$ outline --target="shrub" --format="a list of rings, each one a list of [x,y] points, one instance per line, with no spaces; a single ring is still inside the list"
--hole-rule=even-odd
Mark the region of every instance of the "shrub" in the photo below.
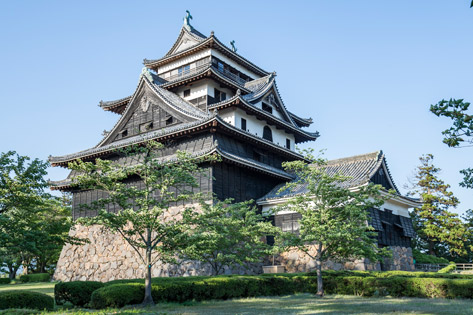
[[[54,299],[48,295],[37,292],[30,291],[16,290],[10,290],[6,291],[0,291],[0,309],[19,308],[24,308],[42,310],[44,309],[48,310],[52,310],[54,307]]]
[[[447,266],[439,270],[438,273],[450,273],[454,271],[455,269],[456,271],[456,264],[453,262],[449,262],[451,263]]]
[[[11,283],[11,282],[10,278],[0,278],[0,284],[7,284]]]
[[[54,292],[56,303],[58,305],[66,303],[64,302],[69,302],[75,306],[81,307],[89,303],[91,299],[92,293],[96,290],[104,286],[104,284],[100,282],[92,281],[74,281],[70,282],[65,282],[57,283],[54,288]]]
[[[126,305],[135,304],[141,303],[144,298],[144,285],[139,283],[131,283],[127,284],[123,283],[119,283],[117,284],[109,285],[96,290],[92,294],[90,303],[91,307],[99,309],[109,307],[122,307]]]
[[[33,274],[21,275],[19,279],[19,281],[22,283],[35,282],[49,282],[51,277],[50,274],[46,273],[35,273],[37,274]]]
[[[413,257],[416,263],[421,264],[448,264],[449,262],[446,258],[433,256],[428,254],[422,253],[418,250],[417,249],[413,249]]]

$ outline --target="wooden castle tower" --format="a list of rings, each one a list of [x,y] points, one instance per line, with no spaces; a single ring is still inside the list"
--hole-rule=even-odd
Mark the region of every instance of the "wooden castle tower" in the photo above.
[[[207,176],[200,178],[200,191],[211,193],[220,199],[232,198],[236,201],[257,200],[262,208],[278,200],[269,198],[277,186],[293,179],[292,175],[285,172],[282,167],[282,162],[304,158],[295,151],[295,144],[316,140],[319,136],[316,131],[311,132],[306,130],[312,123],[312,119],[299,117],[286,108],[276,85],[276,74],[264,70],[237,53],[233,41],[230,48],[225,45],[212,32],[207,37],[191,26],[188,13],[177,39],[165,56],[154,60],[145,59],[136,89],[133,94],[113,101],[100,102],[101,109],[120,115],[115,125],[95,147],[68,155],[50,157],[50,165],[64,167],[74,160],[94,161],[95,158],[120,160],[115,150],[150,140],[166,143],[165,157],[172,158],[178,150],[184,150],[198,156],[217,154],[221,159],[219,163],[205,165]],[[91,242],[83,246],[67,245],[63,248],[54,278],[61,281],[82,280],[94,280],[105,281],[124,278],[142,278],[144,273],[133,250],[123,240],[103,231],[98,227],[79,227],[70,233],[89,238]],[[79,205],[90,203],[101,198],[101,192],[92,190],[84,191],[75,189],[72,185],[73,171],[66,179],[52,183],[52,189],[71,192],[73,197],[73,218],[96,215],[91,211],[81,211]],[[207,274],[210,270],[196,262],[188,262],[178,266],[157,263],[153,268],[153,276],[193,275]],[[288,215],[278,217],[277,224],[281,225]],[[119,211],[112,204],[107,211]]]

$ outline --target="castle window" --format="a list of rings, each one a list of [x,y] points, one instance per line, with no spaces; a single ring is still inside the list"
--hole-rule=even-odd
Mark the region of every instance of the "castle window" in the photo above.
[[[184,90],[183,95],[185,97],[186,97],[190,96],[190,91],[192,90],[188,89],[186,90]]]
[[[178,75],[181,76],[190,72],[190,65],[184,65],[186,66],[179,67],[178,70]]]
[[[286,147],[287,149],[291,149],[291,143],[290,139],[286,138]]]
[[[247,123],[246,119],[242,118],[241,119],[241,129],[246,131],[247,129]]]
[[[139,126],[140,132],[145,132],[151,130],[153,127],[153,122],[149,122],[142,124]]]
[[[263,133],[263,138],[270,141],[273,141],[272,133],[271,129],[267,126],[264,126]]]
[[[217,102],[224,101],[226,98],[226,93],[221,91],[217,89],[214,89],[214,95],[215,99]]]
[[[272,114],[273,110],[273,108],[271,106],[266,104],[267,103],[262,103],[262,109],[267,112]]]
[[[171,116],[168,118],[167,118],[165,122],[166,126],[173,124],[173,117]]]

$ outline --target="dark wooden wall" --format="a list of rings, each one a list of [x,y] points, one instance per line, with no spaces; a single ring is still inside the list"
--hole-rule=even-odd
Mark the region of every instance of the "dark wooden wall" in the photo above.
[[[265,195],[273,188],[283,181],[275,178],[249,169],[243,168],[233,164],[222,162],[213,165],[213,174],[214,178],[213,185],[213,191],[216,197],[221,200],[228,198],[233,198],[235,202],[247,201],[251,199],[255,200]]]
[[[254,144],[248,143],[242,141],[228,136],[223,134],[216,134],[216,138],[220,147],[226,151],[247,159],[254,160],[256,153],[260,158],[259,162],[260,162],[279,169],[282,169],[282,163],[288,159],[278,155],[274,153],[264,149],[256,147]]]

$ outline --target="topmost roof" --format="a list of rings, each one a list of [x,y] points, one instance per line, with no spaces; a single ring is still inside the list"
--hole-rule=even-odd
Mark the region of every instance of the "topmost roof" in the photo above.
[[[164,57],[157,59],[144,59],[143,64],[147,67],[154,70],[160,66],[169,62],[171,62],[182,57],[190,55],[202,49],[209,48],[213,48],[218,50],[223,54],[260,76],[265,76],[270,74],[270,72],[264,70],[259,67],[245,58],[238,54],[232,49],[228,47],[221,42],[214,36],[213,30],[208,38],[189,24],[189,18],[190,14],[188,12],[188,16],[184,20],[184,24],[181,29],[179,35],[174,44]]]

